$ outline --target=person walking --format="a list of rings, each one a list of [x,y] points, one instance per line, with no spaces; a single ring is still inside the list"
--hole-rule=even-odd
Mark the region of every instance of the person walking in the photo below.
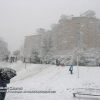
[[[69,70],[71,73],[72,74],[73,74],[72,70],[73,72],[73,65],[71,65]]]
[[[10,89],[8,88],[7,88],[7,84],[11,83],[10,82],[10,79],[16,76],[16,71],[12,69],[5,67],[7,68],[0,67],[0,100],[4,100],[6,95],[7,89]]]
[[[11,55],[10,60],[11,64],[13,59]]]
[[[12,57],[12,61],[14,62],[15,61],[15,57]]]
[[[15,59],[15,62],[17,62],[17,56]]]
[[[30,64],[31,62],[31,56],[30,58]]]
[[[7,89],[7,84],[11,83],[10,82],[10,80],[1,80],[0,78],[0,87],[2,87],[2,89],[0,89],[0,100],[4,100],[6,95]]]
[[[58,64],[58,60],[56,58],[56,66]]]
[[[59,66],[59,61],[60,60],[56,59],[56,65]]]
[[[6,62],[8,62],[9,58],[10,57],[6,56]]]
[[[24,56],[24,64],[26,62],[26,58]]]

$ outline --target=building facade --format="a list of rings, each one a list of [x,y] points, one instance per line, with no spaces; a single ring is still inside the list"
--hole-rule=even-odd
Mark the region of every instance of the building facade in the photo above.
[[[77,47],[79,43],[85,44],[84,45],[88,48],[86,49],[96,48],[100,48],[100,20],[95,17],[94,18],[94,14],[89,14],[92,16],[86,16],[88,15],[84,16],[76,17],[71,16],[69,19],[69,17],[63,18],[59,20],[58,24],[54,25],[51,30],[47,31],[45,31],[45,32],[38,35],[28,36],[26,36],[25,43],[25,45],[24,43],[26,49],[24,50],[27,51],[28,56],[32,55],[31,54],[31,52],[33,48],[37,48],[39,51],[41,55],[42,53],[43,40],[46,39],[44,38],[48,39],[50,35],[51,36],[53,43],[54,54],[57,55],[66,55],[67,53],[68,52],[72,50],[76,47]]]

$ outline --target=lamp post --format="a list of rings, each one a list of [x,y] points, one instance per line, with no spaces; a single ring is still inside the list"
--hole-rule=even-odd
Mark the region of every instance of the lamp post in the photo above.
[[[24,59],[25,63],[24,61],[25,65],[25,70],[26,68],[26,55],[27,51],[26,48],[27,50],[26,46],[26,42],[24,38],[24,44],[25,42],[24,49],[25,47],[24,51],[25,49],[24,53],[25,51],[25,57]]]
[[[82,41],[81,35],[83,35],[83,32],[80,31],[80,32],[76,34],[80,34],[79,35],[78,47],[77,60],[77,65],[78,77],[79,79],[79,62],[80,50],[82,44],[81,43],[81,39]],[[81,31],[82,27],[84,27],[84,25],[81,25],[80,28]]]

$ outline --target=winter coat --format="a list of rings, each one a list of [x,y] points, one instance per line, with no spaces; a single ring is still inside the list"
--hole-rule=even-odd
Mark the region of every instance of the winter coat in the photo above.
[[[73,66],[71,64],[70,69],[73,70]]]
[[[65,66],[65,64],[62,64],[62,66]]]
[[[4,81],[0,80],[0,87],[7,87],[7,83],[8,85],[10,82],[10,80],[2,80]],[[1,88],[0,90],[2,90]]]
[[[6,86],[6,84],[9,84],[10,82],[10,80],[0,80],[0,87],[2,84]]]
[[[4,100],[6,95],[7,89],[7,84],[10,83],[10,80],[2,80],[4,81],[0,80],[0,87],[1,87],[0,91],[4,91],[5,92],[0,92],[0,100]]]

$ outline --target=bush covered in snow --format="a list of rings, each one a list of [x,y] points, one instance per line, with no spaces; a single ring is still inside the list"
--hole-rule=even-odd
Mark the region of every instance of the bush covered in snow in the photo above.
[[[6,55],[7,57],[10,53],[7,48],[7,44],[1,37],[0,39],[0,60],[5,60],[6,59]]]

